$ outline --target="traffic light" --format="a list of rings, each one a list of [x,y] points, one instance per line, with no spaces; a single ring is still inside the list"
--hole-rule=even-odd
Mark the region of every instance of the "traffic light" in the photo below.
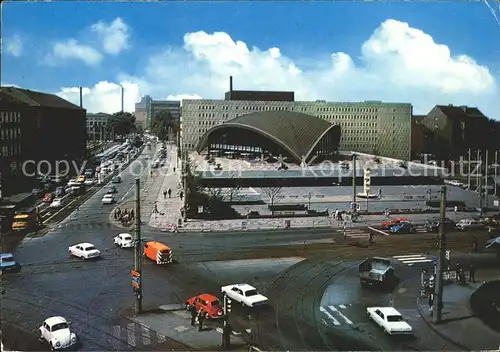
[[[228,296],[226,299],[226,309],[227,313],[231,312],[231,305],[232,301]]]

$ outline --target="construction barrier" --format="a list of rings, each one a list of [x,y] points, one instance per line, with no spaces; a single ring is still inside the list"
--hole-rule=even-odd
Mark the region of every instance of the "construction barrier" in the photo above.
[[[387,232],[374,228],[369,226],[368,228],[370,232],[370,233],[380,235],[388,236],[391,235]]]

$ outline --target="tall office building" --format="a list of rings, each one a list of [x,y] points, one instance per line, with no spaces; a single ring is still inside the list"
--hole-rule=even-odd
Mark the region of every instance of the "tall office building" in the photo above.
[[[147,96],[142,97],[140,102],[135,104],[135,109],[136,123],[143,125],[144,128],[148,128],[150,125],[152,119],[157,112],[164,110],[169,110],[171,114],[174,119],[179,119],[181,112],[181,106],[180,101],[172,100],[153,100],[150,96],[146,95]]]

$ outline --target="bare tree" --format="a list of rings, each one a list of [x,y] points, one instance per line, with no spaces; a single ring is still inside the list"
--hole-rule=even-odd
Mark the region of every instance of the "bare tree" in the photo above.
[[[271,210],[273,216],[274,214],[274,202],[276,198],[280,193],[282,189],[282,187],[266,187],[262,189],[269,198],[271,203]]]

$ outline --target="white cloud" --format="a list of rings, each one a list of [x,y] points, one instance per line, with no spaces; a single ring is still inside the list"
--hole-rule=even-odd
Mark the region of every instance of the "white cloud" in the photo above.
[[[124,89],[124,110],[130,112],[134,112],[135,108],[135,102],[139,101],[140,96],[137,84],[125,81],[121,82],[119,84],[102,81],[90,88],[86,87],[82,88],[83,102],[83,107],[90,113],[104,112],[107,113],[114,113],[121,110],[121,85]],[[75,104],[79,105],[79,87],[63,87],[60,91],[55,94]]]
[[[108,24],[102,21],[97,23],[92,26],[92,31],[98,34],[99,37],[102,41],[103,51],[109,54],[115,55],[119,54],[123,50],[128,48],[128,41],[130,37],[130,31],[128,25],[119,17]]]
[[[159,99],[168,95],[172,97],[188,97],[221,98],[228,89],[230,75],[234,75],[234,89],[283,90],[292,90],[296,92],[296,100],[361,101],[366,100],[376,100],[402,102],[412,102],[415,113],[427,113],[435,104],[451,104],[477,106],[491,117],[500,118],[497,114],[498,89],[497,83],[487,67],[480,65],[469,56],[453,54],[446,45],[437,44],[431,36],[402,22],[390,19],[383,22],[364,43],[359,43],[361,55],[355,60],[345,52],[333,52],[328,60],[312,57],[295,60],[284,55],[279,48],[260,49],[232,39],[229,34],[222,32],[209,34],[202,31],[185,34],[183,48],[170,48],[151,57],[143,72],[135,76],[124,74],[118,77],[118,81],[127,81],[143,94],[149,94]],[[99,97],[99,84],[89,90],[88,95]],[[107,104],[107,100],[95,98],[96,102]],[[308,62],[307,68],[297,62]]]
[[[48,62],[53,63],[57,62],[60,60],[80,60],[89,65],[95,65],[99,63],[103,58],[102,54],[90,46],[78,43],[75,39],[70,39],[63,42],[58,42],[54,44],[52,48],[52,52],[47,57]]]
[[[202,99],[202,97],[196,94],[180,94],[178,95],[168,95],[166,99],[167,100],[171,100],[196,99]]]
[[[17,34],[16,34],[11,37],[5,39],[6,50],[7,54],[9,54],[15,57],[19,57],[22,55],[23,49],[23,43],[21,37]]]

